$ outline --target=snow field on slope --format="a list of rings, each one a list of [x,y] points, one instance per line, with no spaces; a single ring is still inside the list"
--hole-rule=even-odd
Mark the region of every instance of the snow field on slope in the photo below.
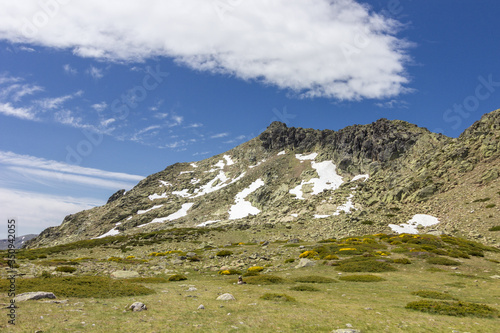
[[[144,210],[139,210],[138,209],[137,214],[142,214],[146,213],[155,209],[161,208],[164,205],[162,204],[158,205],[156,205],[148,209]]]
[[[439,219],[433,216],[425,214],[416,214],[408,222],[399,225],[389,224],[389,227],[395,232],[399,234],[404,233],[415,234],[419,233],[417,229],[419,225],[423,227],[431,226],[440,223]]]
[[[256,215],[261,212],[259,209],[253,206],[250,202],[245,200],[247,196],[262,186],[264,186],[264,181],[259,178],[255,181],[248,187],[243,190],[235,196],[235,204],[230,207],[229,214],[229,220],[240,219],[246,217],[249,215]]]
[[[194,203],[184,203],[186,204],[182,204],[181,208],[177,211],[173,213],[166,217],[158,218],[153,219],[151,222],[138,226],[139,227],[143,227],[150,224],[155,223],[160,223],[168,221],[171,221],[187,216],[187,211],[192,207]]]
[[[330,190],[334,190],[338,189],[343,182],[342,177],[336,173],[336,167],[332,161],[325,161],[317,163],[318,162],[311,162],[311,166],[315,169],[318,174],[319,178],[313,178],[308,181],[302,181],[300,185],[289,191],[290,193],[295,194],[297,199],[304,199],[302,190],[302,186],[308,184],[313,184],[312,192],[311,195],[316,195],[320,193],[325,189]],[[314,154],[318,155],[315,153],[307,156],[309,157]]]

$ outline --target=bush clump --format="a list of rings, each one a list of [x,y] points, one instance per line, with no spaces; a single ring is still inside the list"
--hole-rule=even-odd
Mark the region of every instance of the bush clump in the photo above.
[[[76,267],[68,266],[60,266],[56,268],[55,271],[60,272],[70,273],[74,273],[77,269]]]
[[[338,260],[339,258],[338,256],[334,255],[328,255],[323,258],[325,260]]]
[[[292,263],[296,260],[292,258],[289,258],[284,261],[286,263]]]
[[[116,280],[109,277],[95,276],[79,276],[57,277],[52,276],[48,278],[41,277],[28,279],[20,279],[16,281],[17,292],[20,293],[37,291],[42,290],[49,290],[59,297],[93,298],[107,298],[148,295],[156,293],[154,291],[141,285],[132,283],[125,280]],[[6,278],[0,281],[0,292],[7,292],[10,283]]]
[[[218,274],[223,275],[241,275],[241,271],[240,271],[233,269],[229,269],[227,270],[222,270],[218,272]]]
[[[320,290],[312,286],[308,285],[300,285],[292,287],[291,286],[290,290],[297,291],[320,291]]]
[[[431,301],[429,300],[422,300],[408,303],[405,308],[429,313],[453,316],[461,317],[472,316],[470,317],[493,318],[498,318],[499,311],[486,305],[464,302]]]
[[[426,259],[427,263],[432,264],[438,265],[453,266],[457,266],[461,264],[460,262],[448,258],[440,257],[431,257]]]
[[[496,225],[498,226],[494,226],[488,229],[490,231],[500,231],[500,225]]]
[[[222,250],[218,252],[217,251],[216,256],[223,257],[229,256],[233,254],[233,252],[228,250]]]
[[[317,257],[318,257],[318,252],[310,250],[304,252],[299,255],[299,258],[306,258],[313,259]]]
[[[410,294],[415,295],[424,298],[436,299],[443,300],[455,300],[457,299],[448,294],[440,292],[429,290],[420,290],[418,291],[413,292]]]
[[[292,280],[296,282],[307,283],[329,283],[338,282],[333,279],[327,277],[311,275],[309,276],[304,276],[295,278]]]
[[[270,284],[282,284],[286,282],[286,280],[278,276],[270,275],[259,275],[257,276],[251,276],[246,279],[247,284],[265,285]]]
[[[341,261],[337,267],[337,270],[344,272],[382,272],[395,271],[396,269],[391,265],[385,261],[377,260],[370,258],[352,258]]]
[[[285,294],[269,293],[267,293],[260,297],[260,298],[264,300],[267,300],[281,302],[293,302],[297,301],[292,297]]]
[[[247,270],[247,272],[260,272],[264,270],[264,267],[258,266],[251,266],[253,267],[249,267]]]
[[[180,281],[187,280],[187,277],[183,275],[179,274],[175,274],[171,276],[168,279],[168,281]]]
[[[405,258],[396,258],[398,259],[394,259],[393,262],[399,264],[411,264],[411,261],[409,259]]]
[[[167,283],[168,281],[168,279],[161,277],[138,277],[136,278],[130,278],[126,280],[127,282],[138,283]]]
[[[356,282],[377,282],[386,280],[378,276],[372,275],[350,275],[346,276],[342,276],[338,278],[343,281]]]

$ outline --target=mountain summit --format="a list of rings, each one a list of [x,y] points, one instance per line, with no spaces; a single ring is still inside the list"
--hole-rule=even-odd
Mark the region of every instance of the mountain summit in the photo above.
[[[259,136],[224,153],[201,161],[190,163],[177,163],[142,180],[130,191],[121,190],[111,196],[105,205],[67,216],[60,226],[48,228],[28,243],[28,247],[55,245],[92,238],[150,232],[155,230],[179,227],[220,227],[246,229],[257,234],[265,229],[266,237],[276,239],[290,239],[295,238],[317,240],[326,236],[337,237],[355,234],[432,231],[479,239],[491,243],[496,242],[494,235],[487,230],[498,223],[500,200],[499,159],[500,137],[500,109],[485,115],[455,139],[434,133],[404,121],[381,119],[367,125],[353,125],[337,131],[294,128],[275,121]]]

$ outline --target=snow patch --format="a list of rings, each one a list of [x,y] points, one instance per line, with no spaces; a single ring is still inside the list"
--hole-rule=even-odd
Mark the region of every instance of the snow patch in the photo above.
[[[191,163],[190,166],[194,167],[192,168],[197,168],[198,167],[195,163]]]
[[[164,187],[172,186],[172,184],[168,182],[162,181],[164,180],[159,180],[161,184],[160,187],[166,186]]]
[[[118,222],[114,225],[116,226],[104,234],[100,236],[92,238],[93,239],[98,239],[110,236],[114,236],[119,234],[120,233],[117,229],[117,228],[121,223],[122,222]],[[131,215],[130,218],[132,217]]]
[[[355,209],[352,199],[354,196],[355,195],[351,193],[348,198],[346,203],[338,207],[337,208],[336,212],[335,212],[332,214],[333,216],[340,215],[340,212],[350,213],[351,210]]]
[[[229,214],[229,220],[240,219],[246,217],[249,215],[256,215],[261,212],[259,209],[253,206],[250,202],[245,200],[246,197],[253,192],[264,185],[264,181],[259,178],[255,181],[248,187],[243,190],[235,196],[235,204],[230,207]]]
[[[192,194],[188,193],[189,189],[184,189],[180,191],[172,191],[172,194],[182,197],[187,198],[191,196],[191,195]]]
[[[162,223],[167,221],[171,221],[187,216],[187,211],[195,204],[193,203],[186,203],[181,206],[181,209],[180,209],[174,213],[173,213],[166,217],[158,218],[153,219],[151,222],[138,226],[139,227],[143,227],[150,224],[155,223]]]
[[[395,232],[399,234],[404,233],[415,234],[419,233],[417,229],[419,225],[423,227],[431,226],[436,224],[440,222],[439,219],[433,216],[425,214],[415,214],[408,222],[399,225],[389,224],[389,227]]]
[[[354,177],[353,178],[351,181],[353,182],[360,179],[364,179],[364,183],[367,179],[368,181],[369,175],[367,174],[363,174],[361,175],[357,175]]]
[[[229,166],[234,164],[234,162],[229,155],[224,155],[223,157],[226,161],[226,165]]]
[[[331,215],[320,215],[316,214],[315,213],[314,218],[318,219],[325,218],[329,217]]]
[[[249,166],[249,168],[253,168],[257,167],[266,161],[266,159],[263,159],[263,160],[259,162],[255,165],[251,166]]]
[[[211,221],[208,221],[198,224],[197,227],[204,227],[210,224],[217,223],[215,222],[220,222],[220,220],[215,220]]]
[[[286,154],[286,151],[282,151],[278,153],[277,156],[284,155]]]
[[[189,173],[193,173],[195,171],[182,171],[178,174],[180,175]]]
[[[300,154],[295,154],[295,157],[300,160],[304,161],[305,160],[314,160],[317,156],[319,154],[315,153],[312,153],[308,155]]]
[[[338,189],[343,182],[342,177],[336,173],[336,168],[335,164],[331,161],[326,161],[317,163],[313,161],[311,164],[313,168],[317,171],[319,178],[314,178],[306,182],[302,181],[300,185],[288,191],[292,194],[295,194],[297,199],[304,199],[302,191],[302,186],[308,184],[313,184],[312,195],[316,195],[320,193],[324,190],[334,190]],[[309,156],[314,154],[318,155],[315,153],[308,155]]]
[[[148,198],[152,201],[157,199],[166,198],[167,198],[167,194],[166,192],[164,193],[160,195],[159,195],[155,193],[153,195],[149,195]]]
[[[293,213],[289,215],[292,215],[290,216],[297,218],[298,216],[298,214],[294,213]]]
[[[146,213],[155,209],[157,209],[163,206],[163,204],[159,205],[156,205],[148,209],[144,210],[139,210],[138,209],[137,214],[142,214]]]

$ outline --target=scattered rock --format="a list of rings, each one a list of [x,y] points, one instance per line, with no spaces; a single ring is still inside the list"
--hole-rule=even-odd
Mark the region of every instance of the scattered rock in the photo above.
[[[54,299],[57,297],[51,292],[27,292],[18,295],[14,298],[16,302],[18,302],[30,300],[35,300],[48,298],[49,299]]]
[[[204,310],[205,308],[203,304],[199,305],[200,306],[196,309],[200,310]]]
[[[302,258],[298,261],[300,262],[294,267],[297,268],[310,267],[315,265],[316,263],[312,260],[306,258]]]
[[[229,293],[224,293],[226,294],[223,294],[219,296],[218,296],[216,300],[229,301],[236,300],[234,296],[233,295]]]
[[[131,271],[119,270],[121,271],[116,271],[112,273],[111,272],[111,277],[119,279],[132,278],[140,277],[139,273],[135,271]]]
[[[141,302],[135,302],[127,308],[131,311],[137,312],[145,310],[147,310],[147,308],[145,304]]]
[[[348,329],[337,329],[331,332],[332,333],[361,333],[361,331],[356,329],[346,328]]]

